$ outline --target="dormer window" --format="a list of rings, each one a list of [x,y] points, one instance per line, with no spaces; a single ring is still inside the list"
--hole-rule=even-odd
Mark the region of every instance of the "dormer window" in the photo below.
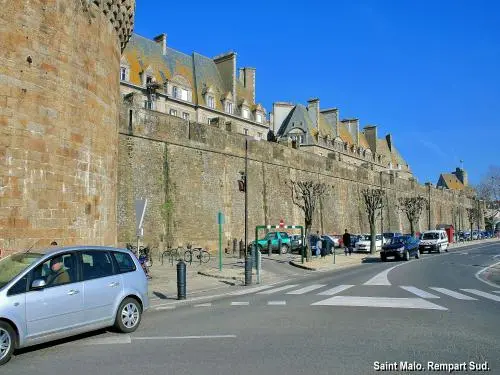
[[[142,85],[146,86],[151,83],[153,83],[153,71],[151,67],[146,68],[141,74],[141,79]]]
[[[262,123],[262,114],[258,112],[257,111],[256,118],[256,122],[258,123]]]
[[[120,69],[120,80],[123,81],[129,81],[129,71],[127,67],[123,66],[121,66]]]
[[[225,104],[225,112],[231,114],[233,114],[233,103],[229,101],[226,101]]]
[[[177,86],[173,86],[172,91],[172,95],[174,98],[178,98],[178,88]]]
[[[207,95],[207,106],[210,108],[214,109],[215,107],[215,100],[213,96],[209,95]]]
[[[246,119],[250,118],[249,117],[249,110],[247,108],[243,108],[242,111],[242,117]]]

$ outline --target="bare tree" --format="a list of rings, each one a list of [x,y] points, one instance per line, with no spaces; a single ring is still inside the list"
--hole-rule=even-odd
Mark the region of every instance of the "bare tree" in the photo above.
[[[470,238],[472,241],[473,231],[473,227],[475,222],[479,220],[480,216],[480,212],[478,208],[476,207],[466,208],[467,212],[467,216],[470,224],[471,231],[470,232]]]
[[[384,206],[383,198],[385,194],[384,190],[378,189],[367,188],[362,190],[362,194],[364,199],[366,212],[368,216],[368,221],[369,221],[371,241],[370,244],[370,253],[375,255],[376,249],[376,220],[381,214],[382,210]]]
[[[290,181],[290,185],[293,203],[299,207],[304,212],[305,224],[305,236],[306,244],[311,229],[313,217],[318,200],[326,194],[326,185],[322,183],[317,183],[310,181]],[[311,248],[307,245],[306,258],[308,262],[312,258]]]
[[[415,234],[415,225],[418,221],[421,215],[422,211],[425,206],[427,201],[424,197],[420,196],[414,197],[400,197],[398,206],[401,211],[405,213],[410,224],[410,231],[412,236],[416,235]]]
[[[488,172],[482,178],[480,183],[476,187],[477,192],[479,198],[485,200],[489,208],[500,208],[500,166],[490,166]]]

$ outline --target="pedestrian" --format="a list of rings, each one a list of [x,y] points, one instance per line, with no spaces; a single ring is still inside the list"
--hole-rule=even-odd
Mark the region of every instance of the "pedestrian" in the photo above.
[[[316,256],[320,255],[320,253],[322,258],[323,256],[323,252],[322,250],[323,246],[323,242],[319,236],[319,232],[317,232],[318,235],[316,245]]]
[[[344,252],[347,257],[347,252],[348,254],[348,251],[350,256],[352,252],[351,243],[351,237],[347,229],[345,229],[345,233],[343,234],[343,238]]]

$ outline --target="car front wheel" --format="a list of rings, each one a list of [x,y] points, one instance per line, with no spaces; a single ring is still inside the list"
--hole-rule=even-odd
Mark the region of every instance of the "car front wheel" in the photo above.
[[[128,297],[123,300],[118,309],[115,321],[115,328],[124,333],[130,333],[135,331],[138,327],[140,323],[142,316],[142,309],[140,303],[135,299]]]
[[[15,344],[15,337],[16,339],[15,333],[11,326],[7,322],[0,321],[0,365],[7,363],[11,358],[14,350]]]
[[[404,254],[404,259],[405,261],[409,261],[410,259],[410,255],[408,250],[406,250]]]
[[[288,253],[288,246],[284,245],[282,245],[280,250],[281,254],[285,254]]]

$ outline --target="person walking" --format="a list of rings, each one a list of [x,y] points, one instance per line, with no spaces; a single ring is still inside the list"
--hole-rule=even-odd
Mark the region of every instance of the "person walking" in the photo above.
[[[347,257],[347,252],[348,254],[348,251],[350,256],[352,252],[351,243],[351,237],[347,229],[345,229],[345,233],[343,234],[343,238],[344,252]]]

